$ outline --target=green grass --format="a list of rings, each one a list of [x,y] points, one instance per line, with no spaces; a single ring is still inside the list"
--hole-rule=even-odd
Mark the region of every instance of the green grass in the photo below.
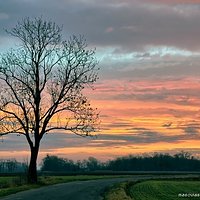
[[[4,177],[0,177],[0,197],[15,193],[21,191],[38,187],[37,185],[28,185],[26,180],[25,176],[2,176]]]
[[[0,177],[0,189],[9,187],[12,183],[15,177]]]
[[[200,181],[194,180],[150,180],[148,181],[144,181],[136,183],[132,182],[126,182],[115,185],[112,187],[107,189],[107,190],[104,194],[104,200],[178,200],[183,199],[187,200],[196,199],[200,199],[200,185]],[[179,194],[183,195],[188,194],[195,194],[199,195],[199,197],[180,197]]]
[[[107,189],[107,191],[105,191],[104,196],[104,200],[129,200],[133,199],[131,197],[127,195],[127,188],[129,188],[129,184],[131,183],[128,182],[122,182],[124,183],[120,183],[115,185],[110,188]]]
[[[39,184],[46,185],[50,185],[60,183],[62,183],[74,181],[81,181],[94,180],[108,178],[113,178],[126,177],[124,176],[108,175],[78,175],[74,176],[75,175],[71,176],[43,176],[39,177]]]
[[[79,181],[94,180],[98,179],[111,178],[124,177],[126,176],[107,175],[103,176],[105,175],[79,175],[75,176],[39,176],[38,184],[31,184],[33,185],[27,184],[26,177],[24,176],[15,176],[9,177],[11,176],[6,176],[0,177],[0,197],[26,190],[37,188],[44,186],[56,184],[60,183],[64,183],[74,181]]]
[[[129,188],[129,193],[133,200],[179,200],[183,198],[186,200],[197,199],[199,198],[191,197],[182,197],[182,198],[177,195],[182,194],[200,194],[200,182],[198,181],[164,181],[158,180],[160,181],[147,181],[143,182],[133,185]]]

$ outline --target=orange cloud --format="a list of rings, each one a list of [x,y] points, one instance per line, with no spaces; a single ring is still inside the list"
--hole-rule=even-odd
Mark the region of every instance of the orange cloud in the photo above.
[[[100,110],[102,117],[102,125],[101,123],[102,132],[114,135],[133,134],[137,134],[141,128],[151,131],[155,131],[164,135],[177,135],[177,133],[181,135],[190,132],[197,132],[200,127],[195,124],[200,123],[199,118],[200,97],[199,93],[200,83],[198,79],[190,78],[181,78],[183,79],[171,80],[146,80],[136,81],[116,80],[106,81],[98,85],[96,90],[94,91],[95,95],[89,94],[93,100],[92,99],[92,104]]]
[[[151,80],[130,81],[122,80],[113,80],[105,81],[98,85],[93,92],[85,90],[86,94],[91,100],[91,105],[99,109],[101,117],[101,129],[98,138],[94,140],[86,139],[81,141],[76,138],[72,138],[66,137],[66,142],[71,142],[66,144],[60,145],[65,140],[63,139],[57,143],[50,139],[41,151],[40,158],[44,156],[48,153],[75,159],[81,159],[93,156],[103,160],[111,159],[114,157],[130,154],[136,154],[148,152],[160,151],[175,152],[177,148],[182,150],[185,148],[190,151],[189,146],[191,150],[195,148],[200,152],[199,145],[200,141],[194,140],[200,136],[200,116],[199,112],[200,104],[200,95],[199,93],[200,83],[199,79],[189,78],[181,78],[183,79]],[[12,157],[21,155],[21,148],[12,152],[1,151],[0,156],[8,157]],[[22,156],[27,157],[29,153],[24,151]],[[49,142],[52,141],[54,144],[51,148]],[[65,138],[66,133],[61,136]],[[59,134],[56,136],[59,138]]]

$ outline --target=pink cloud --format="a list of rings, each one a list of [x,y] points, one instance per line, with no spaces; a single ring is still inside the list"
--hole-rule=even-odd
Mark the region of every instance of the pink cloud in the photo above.
[[[112,27],[108,27],[105,31],[106,33],[110,33],[114,31],[114,28]]]

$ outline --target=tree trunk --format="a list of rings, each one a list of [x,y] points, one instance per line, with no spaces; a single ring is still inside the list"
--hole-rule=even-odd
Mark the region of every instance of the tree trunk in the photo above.
[[[31,155],[28,171],[28,183],[37,183],[37,159],[39,150],[39,146],[37,147],[32,147],[31,150]]]

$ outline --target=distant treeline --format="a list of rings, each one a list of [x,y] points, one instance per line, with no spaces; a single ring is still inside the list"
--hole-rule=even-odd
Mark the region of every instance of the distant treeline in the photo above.
[[[112,171],[200,171],[200,160],[194,157],[190,154],[186,152],[182,152],[174,155],[166,154],[156,153],[152,155],[140,156],[133,156],[133,155],[122,157],[117,158],[113,160],[110,160],[106,162],[102,162],[93,157],[89,157],[88,159],[80,161],[75,161],[63,158],[60,158],[56,156],[52,156],[48,155],[43,159],[41,167],[41,171],[68,172],[84,172],[109,170]]]
[[[23,162],[19,162],[15,160],[17,159],[0,159],[0,173],[11,173],[22,172],[26,172],[27,170],[27,163]]]
[[[131,155],[117,158],[106,162],[102,162],[93,157],[89,157],[88,159],[75,161],[69,159],[57,157],[57,156],[48,155],[42,160],[41,167],[41,171],[56,172],[64,172],[68,173],[73,172],[83,172],[106,171],[200,171],[200,160],[197,158],[186,152],[181,152],[174,155],[158,153],[154,153],[153,155],[145,155],[137,156]],[[0,159],[0,173],[10,173],[27,172],[27,163],[23,162],[19,162],[14,159]]]

